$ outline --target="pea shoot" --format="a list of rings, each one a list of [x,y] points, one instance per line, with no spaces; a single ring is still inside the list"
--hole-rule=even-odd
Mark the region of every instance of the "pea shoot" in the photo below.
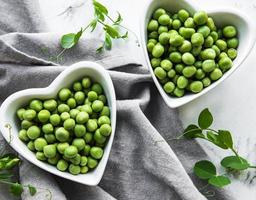
[[[199,161],[195,164],[193,169],[195,175],[201,179],[206,180],[210,186],[211,185],[221,188],[231,183],[231,181],[227,175],[233,171],[240,171],[245,170],[251,168],[256,168],[256,166],[253,165],[248,161],[244,158],[238,154],[238,152],[235,148],[231,132],[227,130],[222,129],[218,130],[213,129],[210,127],[213,122],[213,117],[210,111],[206,107],[200,114],[198,118],[198,125],[194,124],[188,125],[181,136],[176,139],[179,139],[183,137],[187,139],[193,139],[197,138],[200,139],[205,140],[220,148],[224,150],[230,150],[234,154],[223,158],[220,162],[221,166],[225,168],[227,172],[224,174],[219,174],[217,173],[215,165],[211,162],[207,160],[203,160]]]

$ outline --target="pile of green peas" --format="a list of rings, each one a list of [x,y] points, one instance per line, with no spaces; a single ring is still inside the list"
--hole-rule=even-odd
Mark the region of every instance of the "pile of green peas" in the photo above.
[[[159,8],[153,13],[152,18],[147,25],[148,35],[147,49],[149,54],[151,65],[157,78],[162,85],[165,92],[171,96],[182,97],[186,92],[197,93],[201,92],[204,88],[208,87],[211,83],[221,78],[225,72],[229,70],[233,65],[233,61],[237,55],[237,48],[239,44],[239,41],[237,37],[237,31],[235,27],[231,25],[226,26],[221,29],[217,29],[213,19],[207,15],[207,13],[203,11],[196,12],[193,16],[187,11],[183,9],[172,15],[163,8]]]
[[[84,174],[95,168],[102,157],[104,152],[104,147],[112,131],[110,116],[110,110],[107,104],[107,100],[102,87],[99,83],[94,82],[87,76],[82,79],[73,83],[72,88],[61,88],[56,98],[48,99],[44,100],[36,99],[31,100],[28,105],[17,110],[17,116],[21,123],[21,129],[18,134],[20,140],[26,143],[28,149],[34,152],[37,159],[48,163],[55,166],[61,171],[67,171],[74,175],[80,174]]]

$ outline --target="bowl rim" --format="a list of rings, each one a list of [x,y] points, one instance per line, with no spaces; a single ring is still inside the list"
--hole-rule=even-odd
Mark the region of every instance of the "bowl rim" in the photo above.
[[[175,99],[184,99],[185,95],[179,98],[170,96],[171,95],[166,94],[158,80],[154,74],[148,55],[146,44],[146,37],[145,33],[147,20],[146,18],[151,5],[155,2],[160,5],[162,0],[149,0],[146,4],[140,18],[140,36],[144,58],[146,60],[146,64],[149,70],[155,84],[157,88],[165,103],[171,108],[177,108],[190,102],[207,93],[217,86],[222,82],[228,78],[235,71],[239,68],[249,55],[251,51],[255,45],[256,37],[256,27],[250,18],[246,14],[239,10],[235,8],[225,7],[219,7],[217,6],[213,8],[209,8],[205,7],[203,9],[210,15],[216,13],[224,13],[233,14],[241,18],[246,24],[248,28],[248,34],[251,41],[248,47],[244,56],[240,58],[237,64],[231,68],[227,73],[225,73],[223,77],[213,83],[208,87],[203,89],[200,93],[194,94],[188,94],[192,96],[187,100],[179,101]],[[175,1],[183,2],[187,3],[192,10],[200,10],[200,7],[195,5],[195,2],[188,0],[172,0]]]
[[[5,127],[9,122],[0,121],[0,129],[1,133],[5,139],[14,150],[19,153],[19,155],[23,157],[31,163],[44,170],[55,175],[83,184],[92,186],[96,186],[101,180],[105,170],[109,157],[112,146],[115,133],[116,125],[116,98],[115,91],[112,80],[109,74],[105,68],[101,65],[92,61],[82,61],[76,63],[69,66],[60,73],[47,87],[41,88],[33,88],[21,90],[12,94],[5,99],[0,108],[0,118],[6,116],[6,112],[9,104],[16,101],[19,97],[29,95],[45,95],[57,92],[57,86],[64,81],[67,76],[74,71],[78,70],[90,69],[98,73],[103,76],[106,82],[106,87],[108,90],[109,95],[111,99],[111,122],[112,132],[108,140],[107,144],[104,148],[104,154],[98,165],[95,169],[101,164],[101,170],[95,171],[90,172],[94,179],[89,182],[81,178],[76,178],[78,177],[89,175],[87,174],[72,175],[72,174],[66,172],[62,172],[55,168],[50,167],[51,165],[38,160],[34,157],[26,156],[20,149],[16,150],[14,142],[8,142],[9,138],[9,133],[6,127]],[[106,152],[106,148],[108,148]]]

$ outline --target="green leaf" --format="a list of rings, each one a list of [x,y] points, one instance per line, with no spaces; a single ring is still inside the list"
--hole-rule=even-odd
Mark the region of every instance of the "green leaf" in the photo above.
[[[232,149],[233,147],[233,142],[232,137],[230,132],[226,130],[220,130],[218,131],[219,139],[220,141],[227,146],[227,147]]]
[[[197,126],[193,124],[190,125],[185,129],[183,133],[185,134],[183,136],[188,139],[199,138],[204,138],[204,135],[202,134],[202,130]]]
[[[95,29],[97,25],[97,20],[95,19],[91,21],[90,26],[92,28],[91,32],[93,32]]]
[[[112,41],[110,36],[107,32],[105,35],[105,40],[104,44],[106,49],[110,50],[112,47]]]
[[[10,193],[16,196],[20,196],[22,194],[23,190],[23,186],[21,184],[17,183],[13,183],[10,187]]]
[[[229,178],[225,176],[215,176],[211,177],[208,181],[208,183],[212,185],[217,187],[222,188],[225,186],[230,184],[231,182]]]
[[[74,33],[68,33],[70,34],[66,34],[62,36],[61,40],[61,44],[62,48],[67,49],[68,49],[72,48],[75,44],[75,40],[76,34]]]
[[[206,160],[204,160],[197,162],[195,165],[193,170],[194,170],[195,175],[202,179],[208,179],[212,177],[216,176],[216,169],[215,165],[211,162]]]
[[[95,0],[93,0],[94,12],[95,16],[102,21],[106,20],[104,19],[106,18],[104,17],[108,15],[108,11],[106,7]]]
[[[236,170],[243,170],[248,169],[250,165],[247,160],[241,157],[233,156],[229,156],[222,159],[221,164],[223,167]]]
[[[30,195],[33,196],[35,195],[37,191],[35,187],[31,185],[28,185]]]
[[[10,180],[11,177],[13,177],[13,174],[9,173],[11,172],[5,171],[1,172],[0,170],[0,180]]]
[[[104,29],[109,35],[110,37],[116,39],[116,38],[120,38],[119,32],[114,28],[113,27],[106,24],[105,23]]]
[[[75,44],[78,43],[79,40],[83,32],[83,31],[82,27],[79,32],[76,33],[74,40]]]
[[[213,121],[213,117],[208,108],[204,109],[200,114],[198,120],[198,124],[201,129],[206,129],[210,127]]]
[[[98,53],[102,52],[102,51],[104,47],[103,45],[101,46],[100,47],[96,49],[97,54]]]
[[[208,131],[207,132],[207,138],[214,144],[218,146],[223,149],[228,149],[228,148],[222,141],[221,139],[220,141],[219,135],[212,133],[214,132]]]
[[[128,37],[128,32],[127,30],[125,34],[120,37],[123,39],[129,38]]]
[[[114,23],[115,25],[119,25],[123,20],[123,19],[120,13],[118,11],[118,16]]]

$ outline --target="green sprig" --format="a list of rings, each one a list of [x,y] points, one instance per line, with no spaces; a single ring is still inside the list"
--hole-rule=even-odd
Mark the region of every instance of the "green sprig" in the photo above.
[[[217,130],[210,128],[213,122],[213,117],[211,113],[207,107],[199,114],[198,121],[198,125],[194,124],[188,125],[184,130],[183,134],[176,139],[179,139],[183,137],[187,139],[194,139],[196,138],[205,140],[222,149],[226,150],[230,150],[234,155],[225,157],[220,162],[221,166],[228,170],[238,171],[245,170],[249,168],[256,168],[256,166],[252,165],[244,158],[239,155],[237,150],[235,149],[233,140],[232,135],[230,131],[221,129]],[[194,167],[194,171],[195,175],[201,179],[204,179],[208,181],[208,184],[221,188],[231,183],[230,179],[226,176],[217,174],[215,165],[209,161],[203,160],[196,163]]]

